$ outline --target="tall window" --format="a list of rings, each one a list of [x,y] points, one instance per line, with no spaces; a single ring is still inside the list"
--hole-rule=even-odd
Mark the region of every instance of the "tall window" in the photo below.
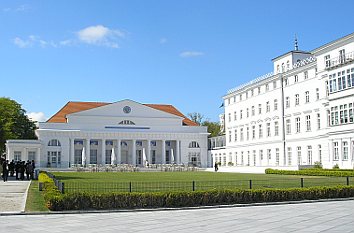
[[[311,120],[310,115],[306,115],[306,129],[307,131],[311,131]]]
[[[270,137],[271,135],[271,130],[270,123],[267,123],[267,137]]]
[[[234,119],[236,122],[237,118],[237,111],[234,111]]]
[[[347,141],[343,141],[343,160],[348,160],[348,153],[349,149],[348,146],[348,142]]]
[[[271,160],[271,149],[268,149],[267,152],[267,159],[270,160]]]
[[[318,150],[319,162],[322,163],[322,147],[319,143],[318,148]]]
[[[288,64],[286,66],[288,71],[289,69],[290,71],[290,64],[289,59],[286,64]]]
[[[263,138],[263,133],[262,126],[263,125],[259,124],[259,138]]]
[[[231,142],[232,138],[231,131],[229,131],[229,142]]]
[[[339,51],[339,61],[340,63],[344,63],[346,60],[345,53],[345,49],[343,49]]]
[[[338,142],[334,142],[333,145],[333,160],[337,160],[335,161],[339,160],[339,153]]]
[[[287,135],[291,134],[291,121],[292,120],[288,119],[286,121],[286,134],[289,134]]]
[[[288,78],[285,78],[284,80],[285,86],[288,86],[289,85],[289,81]]]
[[[292,148],[290,147],[287,148],[287,152],[288,158],[287,157],[288,160],[288,165],[291,166],[292,162]]]
[[[306,91],[305,94],[305,103],[309,103],[309,91]]]
[[[244,139],[243,127],[242,129],[241,127],[240,132],[240,140],[243,141]]]
[[[260,150],[259,153],[260,160],[263,160],[263,150]]]
[[[262,114],[262,107],[260,103],[258,106],[258,111],[259,113],[257,114]]]
[[[246,130],[246,140],[249,140],[249,127],[247,127]]]
[[[276,148],[276,166],[279,166],[280,155],[279,152],[279,148]]]
[[[316,100],[319,100],[320,99],[319,88],[316,88]]]
[[[297,83],[298,81],[298,75],[295,75],[294,78],[294,82]]]
[[[270,103],[268,100],[266,103],[266,112],[270,112]]]
[[[20,161],[21,159],[21,151],[14,151],[14,160],[16,161]]]
[[[299,94],[296,94],[295,97],[295,106],[299,105]]]
[[[328,68],[331,66],[330,61],[330,55],[326,55],[324,58],[325,62],[325,67]]]
[[[285,64],[283,62],[281,66],[281,71],[284,72],[285,72]]]
[[[231,121],[231,113],[228,113],[228,119],[230,123]]]
[[[290,106],[290,97],[286,97],[286,108],[289,108]]]
[[[320,113],[317,113],[317,129],[319,130],[321,127],[321,122]]]
[[[269,84],[266,84],[266,91],[269,91]]]
[[[249,108],[247,108],[246,111],[246,116],[248,119],[249,115]]]
[[[251,96],[254,96],[254,89],[252,89],[251,92]]]
[[[274,99],[274,111],[278,110],[278,103],[277,99]]]
[[[255,106],[252,106],[251,109],[251,115],[254,116],[255,114]]]
[[[243,112],[244,111],[240,110],[240,119],[244,118],[243,117]]]
[[[274,136],[278,136],[279,134],[279,124],[277,120],[275,123],[274,121]]]
[[[297,164],[300,165],[303,163],[301,162],[302,160],[301,152],[301,148],[299,145],[297,148]]]
[[[261,92],[261,87],[258,87],[258,96]]]
[[[308,146],[307,149],[308,164],[308,165],[312,165],[312,146]]]
[[[255,125],[253,125],[252,128],[252,139],[255,139],[255,136],[256,132],[255,134],[256,129],[255,131]]]
[[[253,166],[256,166],[256,150],[253,150]]]
[[[240,94],[239,97],[240,101],[242,101],[242,94]]]
[[[276,89],[277,87],[277,82],[275,81],[273,81],[273,89]]]
[[[304,79],[308,79],[308,71],[305,71],[304,74]]]
[[[296,125],[296,133],[300,133],[300,125],[301,127],[300,122],[300,117],[298,117],[295,119]]]
[[[237,129],[235,129],[234,134],[235,142],[237,142]]]

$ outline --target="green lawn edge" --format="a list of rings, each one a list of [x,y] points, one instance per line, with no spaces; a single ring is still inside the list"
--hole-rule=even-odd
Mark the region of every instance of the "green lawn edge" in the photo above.
[[[47,212],[51,211],[46,207],[46,204],[44,198],[42,194],[39,190],[38,185],[38,181],[36,180],[32,180],[29,188],[26,202],[25,211],[26,212]]]

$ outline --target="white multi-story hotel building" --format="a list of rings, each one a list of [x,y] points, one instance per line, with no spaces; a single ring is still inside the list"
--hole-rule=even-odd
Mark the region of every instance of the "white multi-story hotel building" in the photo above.
[[[150,164],[181,164],[205,167],[211,162],[207,160],[207,128],[198,125],[187,118],[172,105],[142,104],[130,100],[125,100],[113,103],[81,102],[69,102],[51,118],[47,122],[39,123],[39,127],[36,131],[39,140],[8,140],[6,144],[7,150],[7,160],[35,160],[38,167],[67,168],[77,164],[129,164],[135,166],[145,166],[147,161]]]
[[[321,162],[325,168],[331,168],[336,164],[341,168],[353,168],[354,162],[354,121],[353,117],[354,105],[354,33],[308,52],[299,50],[296,41],[294,50],[273,59],[274,71],[231,90],[223,97],[225,114],[225,146],[218,147],[215,138],[209,141],[210,152],[213,162],[219,162],[226,166],[281,167],[295,170],[300,165],[312,165],[316,162]]]

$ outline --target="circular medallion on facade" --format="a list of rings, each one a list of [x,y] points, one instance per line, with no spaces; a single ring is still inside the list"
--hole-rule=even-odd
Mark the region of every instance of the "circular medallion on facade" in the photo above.
[[[129,106],[125,106],[123,109],[123,112],[127,114],[131,112],[131,108]]]

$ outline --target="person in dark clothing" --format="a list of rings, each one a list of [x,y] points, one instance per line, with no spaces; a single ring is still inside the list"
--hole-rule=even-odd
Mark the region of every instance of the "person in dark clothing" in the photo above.
[[[21,161],[17,161],[15,165],[16,179],[17,180],[19,180],[20,176],[20,169]]]
[[[20,164],[20,170],[19,168],[20,175],[20,179],[23,180],[24,180],[25,166],[25,161],[22,161]]]
[[[218,163],[216,161],[214,165],[215,171],[216,173],[218,170]]]
[[[26,174],[27,180],[33,179],[33,169],[32,164],[29,160],[26,164]]]
[[[9,164],[8,166],[10,175],[12,178],[14,176],[15,164],[13,159]]]
[[[3,169],[3,181],[6,182],[8,178],[8,159],[7,161],[3,161],[2,167]]]

